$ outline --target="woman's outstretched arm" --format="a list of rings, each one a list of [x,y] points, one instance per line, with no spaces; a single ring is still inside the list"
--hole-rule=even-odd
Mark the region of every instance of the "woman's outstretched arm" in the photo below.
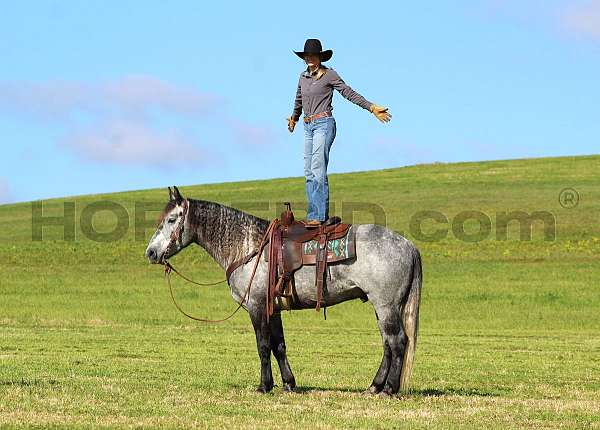
[[[335,89],[339,91],[342,96],[350,101],[374,114],[377,119],[382,122],[389,122],[391,119],[391,115],[387,108],[377,105],[367,100],[361,95],[355,91],[342,80],[335,70],[329,70],[333,72],[331,78],[331,83]]]
[[[365,109],[370,111],[370,108],[373,103],[367,100],[361,95],[355,91],[349,86],[345,83],[336,71],[331,69],[327,72],[331,74],[331,84],[343,97],[357,105]]]

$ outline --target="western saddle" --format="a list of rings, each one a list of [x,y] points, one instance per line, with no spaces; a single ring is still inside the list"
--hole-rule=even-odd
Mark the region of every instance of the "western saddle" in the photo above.
[[[339,217],[330,218],[327,222],[315,227],[307,227],[304,222],[295,220],[290,203],[285,202],[286,209],[281,215],[281,219],[273,220],[268,231],[268,247],[264,247],[264,252],[255,251],[238,262],[233,263],[227,270],[227,279],[236,268],[248,262],[257,254],[268,262],[268,282],[266,307],[267,319],[273,314],[275,299],[281,309],[290,309],[295,300],[294,272],[304,265],[315,265],[316,311],[320,310],[326,285],[325,279],[329,263],[344,261],[355,257],[355,234],[351,224],[342,223]]]
[[[307,227],[304,222],[295,220],[290,203],[286,202],[287,209],[281,213],[281,219],[272,230],[269,240],[269,248],[265,250],[265,257],[269,264],[269,275],[267,305],[267,318],[273,314],[274,303],[277,299],[280,307],[290,309],[293,302],[295,293],[294,284],[294,272],[304,265],[315,265],[315,284],[317,296],[316,310],[320,311],[328,263],[345,260],[354,256],[354,235],[348,240],[347,236],[352,224],[342,223],[339,217],[331,218],[321,225],[314,227]],[[341,242],[341,246],[335,247],[336,241]],[[286,302],[286,306],[283,305],[283,298]]]

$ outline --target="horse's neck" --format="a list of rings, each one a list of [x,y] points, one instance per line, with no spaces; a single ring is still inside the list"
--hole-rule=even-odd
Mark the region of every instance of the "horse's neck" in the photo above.
[[[224,270],[232,263],[248,254],[257,247],[268,225],[267,221],[238,210],[212,202],[190,199],[189,215],[192,228],[195,232],[195,241],[207,251]]]

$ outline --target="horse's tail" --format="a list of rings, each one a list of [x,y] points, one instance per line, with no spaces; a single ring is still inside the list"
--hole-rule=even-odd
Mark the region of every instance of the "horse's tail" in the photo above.
[[[419,309],[422,281],[422,270],[421,259],[419,251],[415,248],[413,254],[412,280],[408,294],[407,300],[402,309],[402,321],[407,339],[401,372],[400,390],[407,390],[411,379],[417,339],[419,320]]]

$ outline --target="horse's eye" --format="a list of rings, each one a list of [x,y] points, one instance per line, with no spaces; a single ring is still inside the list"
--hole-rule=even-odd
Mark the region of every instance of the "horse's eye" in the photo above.
[[[176,220],[176,218],[170,218],[169,220],[168,218],[168,223],[171,224],[175,222]]]

